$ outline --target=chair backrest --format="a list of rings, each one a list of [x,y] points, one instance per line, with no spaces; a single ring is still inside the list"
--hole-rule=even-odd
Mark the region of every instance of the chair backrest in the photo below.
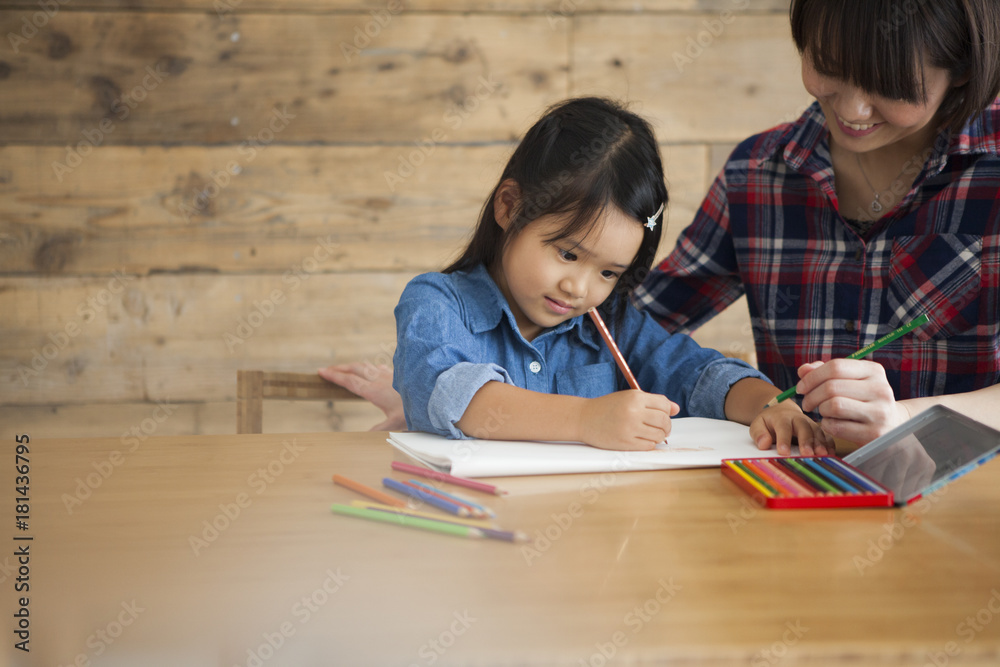
[[[276,372],[256,370],[237,370],[237,433],[261,433],[263,417],[263,398],[275,398],[287,400],[367,400],[340,386],[329,382],[313,373]]]

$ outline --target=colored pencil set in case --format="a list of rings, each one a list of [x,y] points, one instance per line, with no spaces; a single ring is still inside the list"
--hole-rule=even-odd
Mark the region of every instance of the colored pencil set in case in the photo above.
[[[785,457],[770,458],[724,459],[721,467],[722,473],[734,482],[764,507],[778,509],[808,508],[867,507],[893,507],[893,494],[866,475],[835,457]]]

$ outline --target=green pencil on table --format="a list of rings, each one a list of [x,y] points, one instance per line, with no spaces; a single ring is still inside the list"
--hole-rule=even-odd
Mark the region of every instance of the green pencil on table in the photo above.
[[[929,321],[929,317],[924,313],[912,321],[883,336],[872,343],[849,355],[845,358],[853,360],[861,359],[882,347],[886,344],[895,340]],[[787,389],[772,399],[767,404],[768,408],[796,394],[796,387],[794,386]]]

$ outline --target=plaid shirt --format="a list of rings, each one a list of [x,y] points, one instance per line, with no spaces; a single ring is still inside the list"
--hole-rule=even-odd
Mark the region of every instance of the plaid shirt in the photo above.
[[[845,357],[925,312],[932,321],[866,358],[882,363],[897,399],[965,392],[1000,382],[1000,99],[956,136],[943,131],[925,160],[915,159],[910,176],[922,165],[910,192],[862,238],[839,213],[825,118],[815,102],[795,123],[782,125],[742,142],[734,151],[674,250],[634,293],[635,306],[652,313],[668,331],[688,331],[698,327],[746,292],[760,369],[782,388],[797,383],[796,368],[803,363]]]

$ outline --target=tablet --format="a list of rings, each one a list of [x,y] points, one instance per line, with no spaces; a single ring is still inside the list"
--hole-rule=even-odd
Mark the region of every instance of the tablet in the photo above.
[[[892,492],[895,505],[904,505],[913,502],[958,478],[1000,453],[1000,432],[944,406],[937,405],[930,408],[845,457],[844,461],[867,475]]]

